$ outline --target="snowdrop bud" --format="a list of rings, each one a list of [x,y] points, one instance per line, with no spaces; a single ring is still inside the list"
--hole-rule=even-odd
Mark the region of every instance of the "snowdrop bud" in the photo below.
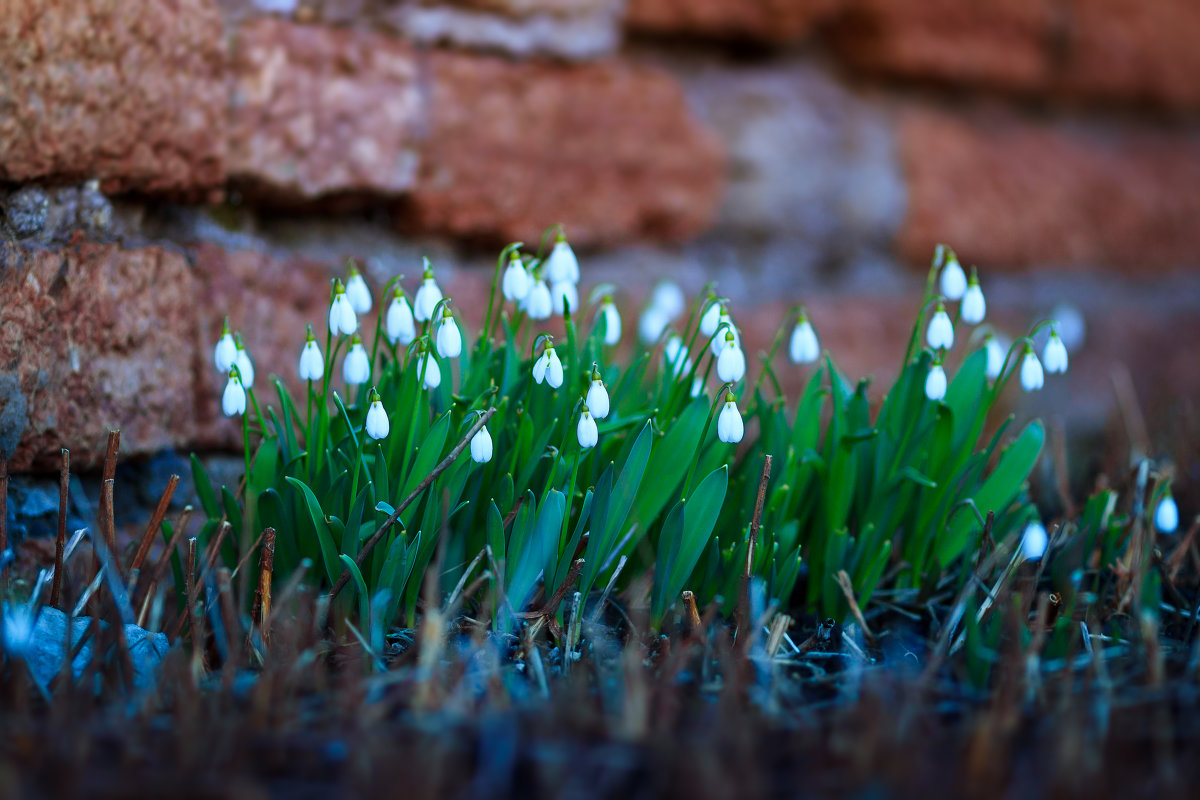
[[[813,363],[820,357],[819,343],[814,329],[805,312],[801,311],[799,319],[795,328],[792,333],[789,345],[789,356],[793,363],[800,364]]]
[[[228,317],[224,321],[221,335],[214,349],[214,363],[217,370],[222,374],[227,373],[234,364],[237,353],[236,345],[229,328]]]
[[[1042,366],[1032,348],[1027,343],[1020,370],[1020,382],[1025,391],[1030,392],[1041,389],[1044,383],[1044,375]]]
[[[1048,538],[1047,531],[1041,523],[1035,521],[1027,525],[1022,536],[1021,545],[1021,551],[1022,559],[1027,561],[1038,560],[1042,558],[1048,546]]]
[[[719,326],[723,312],[722,304],[710,293],[710,302],[701,318],[699,329],[701,333],[706,339],[712,337],[716,332]]]
[[[440,387],[441,377],[440,368],[435,358],[430,353],[424,353],[418,363],[419,374],[423,375],[422,381],[424,388],[432,390]]]
[[[362,314],[369,312],[372,306],[372,299],[370,291],[366,284],[364,279],[355,266],[352,265],[345,287],[346,296],[355,313]]]
[[[681,377],[691,372],[693,364],[689,357],[688,350],[678,335],[673,335],[667,342],[664,349],[665,362],[670,374],[677,378]]]
[[[996,380],[999,376],[1002,369],[1005,357],[1005,351],[1003,346],[994,335],[988,334],[985,340],[986,358],[986,366],[985,370],[987,378],[991,380]]]
[[[638,332],[640,340],[647,345],[657,341],[670,322],[670,317],[655,306],[651,306],[644,311],[639,320]]]
[[[546,276],[551,284],[566,283],[578,283],[580,276],[578,261],[570,246],[561,234],[546,262]]]
[[[458,357],[462,350],[462,339],[460,331],[449,308],[443,307],[442,319],[436,337],[436,345],[439,355],[444,358],[451,358]]]
[[[248,354],[243,345],[240,336],[235,337],[236,347],[236,351],[235,364],[238,370],[241,381],[244,388],[248,389],[252,387],[255,379],[255,372],[253,364]]]
[[[352,344],[344,359],[343,366],[343,378],[348,385],[357,385],[365,383],[370,378],[370,360],[359,338],[356,334],[352,340]]]
[[[727,331],[725,335],[725,345],[722,349],[717,360],[717,375],[719,380],[724,383],[736,383],[744,377],[746,369],[745,357],[743,352],[736,342],[732,331]]]
[[[1174,533],[1178,529],[1179,519],[1178,508],[1171,494],[1168,493],[1160,500],[1156,509],[1154,518],[1156,527],[1164,534]]]
[[[222,396],[222,412],[229,417],[234,417],[245,413],[246,405],[246,393],[238,376],[236,367],[230,370],[228,380]]]
[[[553,312],[561,316],[566,314],[569,309],[572,313],[578,309],[579,301],[578,290],[575,284],[570,282],[556,282],[550,287],[552,302]]]
[[[365,421],[365,431],[372,440],[381,440],[387,437],[390,430],[390,421],[377,392],[373,388],[370,393],[370,404]]]
[[[935,362],[932,366],[927,376],[925,384],[925,393],[928,399],[932,401],[940,401],[944,399],[947,388],[947,377],[943,367],[940,362]]]
[[[952,254],[948,259],[941,273],[940,286],[942,295],[951,300],[958,300],[962,299],[967,288],[967,281],[966,276],[956,256]]]
[[[591,384],[586,394],[585,403],[596,419],[605,419],[610,411],[610,399],[605,385],[598,373],[594,372]]]
[[[306,340],[300,355],[298,372],[301,380],[310,380],[314,381],[322,379],[324,375],[324,363],[322,354],[313,334],[310,326],[306,336]]]
[[[537,279],[522,302],[524,309],[531,319],[540,320],[549,318],[554,309],[554,305],[550,289],[545,280]]]
[[[514,252],[502,278],[502,291],[505,299],[511,301],[519,301],[524,299],[529,292],[531,280],[519,256]]]
[[[475,462],[480,464],[489,462],[492,458],[493,454],[493,441],[489,431],[485,424],[473,437],[470,442],[470,449],[471,457]]]
[[[1051,373],[1066,373],[1068,366],[1068,355],[1065,345],[1060,337],[1056,328],[1052,330],[1043,352],[1045,370]]]
[[[585,404],[582,409],[581,415],[577,427],[577,437],[581,447],[587,449],[595,446],[598,440],[598,431],[597,424],[589,410],[588,406]]]
[[[617,308],[611,297],[606,297],[602,302],[600,311],[605,323],[604,341],[607,346],[614,346],[619,342],[622,332],[621,319]]]
[[[388,308],[385,320],[385,333],[390,343],[394,345],[398,343],[404,345],[410,344],[416,338],[416,330],[414,317],[412,309],[402,291],[398,287],[394,294],[393,299]]]
[[[744,436],[744,424],[736,403],[736,398],[729,393],[723,408],[718,417],[717,430],[719,441],[726,443],[739,443]]]
[[[933,349],[949,349],[953,347],[954,339],[954,332],[953,325],[945,309],[944,304],[939,302],[927,330],[927,342]]]
[[[960,308],[962,319],[969,324],[975,325],[983,321],[986,313],[986,302],[979,284],[976,271],[973,269],[968,285],[963,295]]]
[[[334,297],[330,307],[328,322],[330,332],[335,336],[342,334],[350,335],[355,333],[357,329],[357,318],[354,309],[346,296],[345,289],[340,281],[335,281]]]
[[[678,316],[684,309],[686,305],[686,300],[681,289],[674,282],[667,281],[657,284],[652,294],[650,306],[658,310],[667,320],[667,324]]]
[[[424,322],[430,319],[437,305],[443,298],[442,292],[433,276],[431,268],[426,266],[422,283],[416,293],[414,300],[414,314],[417,321]]]

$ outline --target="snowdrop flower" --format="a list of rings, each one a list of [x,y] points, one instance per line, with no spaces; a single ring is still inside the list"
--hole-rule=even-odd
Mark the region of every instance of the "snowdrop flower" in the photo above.
[[[1041,523],[1035,521],[1028,524],[1025,529],[1020,543],[1022,559],[1027,561],[1038,560],[1042,558],[1048,546],[1048,538],[1047,531]]]
[[[1042,366],[1031,346],[1027,343],[1020,370],[1020,382],[1025,391],[1030,392],[1042,389],[1044,382],[1044,375]]]
[[[690,389],[690,397],[695,398],[699,396],[703,390],[703,381],[699,376],[693,377],[692,385]]]
[[[352,344],[344,359],[343,366],[343,378],[348,385],[357,385],[365,383],[370,378],[370,360],[359,338],[356,334],[352,340]]]
[[[217,370],[223,374],[228,372],[235,362],[237,351],[236,345],[228,324],[228,317],[224,321],[221,335],[214,349],[214,363]]]
[[[718,326],[718,330],[724,329],[728,335],[732,335],[736,344],[740,349],[740,334],[726,310],[722,309],[720,320]],[[714,358],[718,358],[725,347],[724,337],[718,335],[710,339],[709,346]]]
[[[578,310],[579,300],[578,289],[573,282],[554,282],[550,289],[552,301],[553,312],[561,316],[566,314],[568,310],[572,312]]]
[[[699,329],[702,335],[706,338],[711,338],[716,332],[719,326],[722,316],[724,312],[722,303],[718,300],[710,292],[709,297],[709,304],[701,318]]]
[[[440,387],[441,377],[440,368],[435,358],[429,352],[423,352],[418,363],[419,374],[423,375],[422,383],[425,388],[431,390]]]
[[[1174,533],[1178,527],[1179,519],[1178,508],[1172,496],[1169,492],[1159,501],[1154,516],[1155,526],[1164,534]]]
[[[801,310],[796,326],[793,331],[789,343],[789,356],[793,363],[800,364],[813,363],[820,357],[819,343],[814,329],[809,320],[805,311]]]
[[[524,299],[530,290],[531,279],[520,257],[514,252],[506,269],[502,281],[502,292],[505,299],[509,301],[518,302]]]
[[[927,376],[925,384],[925,393],[927,398],[932,401],[940,401],[944,399],[947,388],[947,376],[940,361],[933,364]]]
[[[533,367],[533,376],[536,383],[541,384],[544,380],[551,388],[558,388],[562,385],[564,377],[562,364],[553,346],[548,345],[542,355],[535,363]]]
[[[328,320],[330,333],[335,336],[342,334],[350,335],[355,333],[357,329],[357,318],[354,309],[346,296],[345,288],[339,280],[335,280],[334,297],[330,307]]]
[[[10,658],[25,658],[30,648],[36,626],[36,615],[30,606],[22,603],[10,605],[6,604],[3,609],[3,626],[2,651]]]
[[[462,350],[462,339],[460,330],[449,308],[443,306],[442,318],[436,336],[436,346],[438,354],[444,358],[451,358],[458,357]]]
[[[670,323],[670,318],[658,308],[651,306],[644,311],[640,317],[638,331],[640,340],[646,344],[651,344],[657,340]]]
[[[727,330],[725,334],[725,345],[721,350],[717,360],[717,375],[719,380],[724,383],[736,383],[744,377],[746,369],[745,357],[743,352],[736,342],[732,330]]]
[[[435,280],[430,266],[426,263],[423,280],[415,295],[414,302],[414,314],[417,321],[424,322],[430,319],[437,305],[443,298],[442,292]]]
[[[489,462],[492,458],[493,454],[493,440],[485,424],[480,430],[475,433],[470,442],[470,451],[472,460],[481,464]]]
[[[598,431],[597,424],[589,410],[589,407],[585,404],[582,409],[581,415],[577,427],[577,437],[581,448],[587,449],[595,446],[598,440]]]
[[[372,440],[381,440],[386,438],[390,430],[390,422],[379,395],[376,390],[372,389],[369,394],[370,404],[365,421],[365,431]]]
[[[967,289],[967,278],[956,256],[951,253],[942,271],[940,279],[941,294],[951,300],[958,300],[962,299]]]
[[[650,305],[666,317],[668,323],[681,314],[686,305],[686,300],[681,289],[671,281],[665,281],[658,284],[652,293]]]
[[[596,419],[605,419],[610,413],[610,399],[604,382],[598,372],[594,370],[592,376],[591,384],[586,394],[585,403]]]
[[[239,378],[236,366],[230,370],[228,380],[222,396],[222,411],[228,418],[244,414],[246,407],[246,393]]]
[[[551,253],[547,259],[545,267],[547,278],[551,284],[567,283],[578,283],[580,276],[578,261],[571,247],[561,233]]]
[[[735,395],[728,394],[723,408],[718,417],[717,430],[719,441],[726,443],[739,443],[744,436],[744,424],[736,403]]]
[[[608,346],[614,346],[619,342],[622,331],[621,319],[617,307],[610,296],[606,296],[602,301],[600,308],[600,313],[605,323],[604,343]]]
[[[255,379],[255,372],[253,364],[239,336],[235,337],[236,347],[236,352],[235,363],[243,386],[248,389],[252,387]]]
[[[1005,358],[1005,352],[1004,348],[995,335],[988,334],[985,340],[986,358],[986,362],[985,373],[987,378],[994,381],[998,378],[1002,369]]]
[[[312,381],[321,380],[324,375],[324,364],[322,354],[313,334],[310,325],[306,335],[306,340],[300,355],[298,369],[300,379]]]
[[[535,282],[522,302],[524,309],[531,319],[540,320],[549,318],[554,308],[554,302],[548,285],[545,280],[539,278]]]
[[[352,265],[345,286],[346,297],[354,311],[359,314],[364,314],[370,311],[372,304],[372,299],[370,291],[366,284],[364,279],[355,266]]]
[[[390,343],[394,345],[398,343],[404,345],[410,344],[416,338],[416,329],[413,311],[401,289],[397,288],[387,311],[385,319],[385,333]]]
[[[973,269],[968,285],[962,297],[960,309],[962,319],[966,322],[973,325],[978,324],[983,321],[986,313],[986,302],[979,283],[976,271]]]
[[[1049,338],[1043,351],[1043,357],[1045,370],[1050,373],[1066,373],[1068,366],[1068,354],[1065,346],[1058,333],[1057,328],[1052,328]]]
[[[927,330],[927,342],[933,349],[949,349],[953,347],[954,339],[953,325],[946,311],[943,303],[939,302]]]
[[[672,335],[664,347],[664,353],[667,369],[674,377],[679,378],[691,372],[693,363],[689,357],[688,350],[678,335]]]

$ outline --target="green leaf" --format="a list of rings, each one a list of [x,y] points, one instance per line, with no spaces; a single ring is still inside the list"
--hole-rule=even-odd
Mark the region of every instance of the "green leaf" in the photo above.
[[[300,480],[289,476],[285,479],[300,493],[307,514],[305,521],[309,524],[300,526],[307,532],[316,537],[328,580],[331,585],[339,578],[341,573],[339,556],[335,543],[319,501],[308,486]]]
[[[360,620],[365,624],[369,623],[370,617],[370,598],[365,581],[354,559],[350,555],[342,554],[339,558],[343,565],[349,571],[358,595]]]
[[[593,526],[585,552],[585,566],[581,579],[580,590],[586,597],[618,544],[635,501],[639,494],[651,455],[653,434],[651,423],[647,422],[643,427],[619,475],[612,484],[611,494],[598,484],[592,503]],[[605,475],[611,475],[611,468]]]
[[[208,519],[212,520],[219,519],[222,515],[221,506],[217,499],[208,475],[195,453],[191,453],[190,457],[193,479],[196,493],[202,507]]]
[[[668,569],[668,573],[653,604],[655,624],[660,622],[666,609],[685,588],[688,580],[707,547],[725,498],[728,482],[728,466],[723,466],[709,474],[686,501],[681,501],[676,507],[682,511],[682,533],[677,544],[669,542],[665,545],[669,553],[668,564],[660,568]],[[664,546],[660,538],[660,554]]]

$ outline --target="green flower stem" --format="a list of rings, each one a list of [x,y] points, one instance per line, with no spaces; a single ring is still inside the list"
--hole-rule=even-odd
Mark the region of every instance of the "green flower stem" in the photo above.
[[[766,357],[747,403],[747,416],[751,416],[758,411],[757,399],[764,379],[767,374],[769,365],[774,359],[787,333],[787,328],[796,323],[798,310],[787,317],[777,330],[776,335]],[[754,413],[749,409],[749,402],[755,402]]]
[[[484,324],[480,334],[480,342],[490,340],[495,319],[493,315],[496,296],[500,286],[502,271],[506,266],[512,252],[522,246],[521,241],[510,244],[503,249],[498,257],[488,298],[488,306]]]

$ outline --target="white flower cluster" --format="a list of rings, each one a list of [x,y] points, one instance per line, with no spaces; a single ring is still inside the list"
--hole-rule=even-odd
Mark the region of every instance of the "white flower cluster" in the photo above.
[[[214,364],[218,372],[227,379],[222,395],[222,412],[229,417],[245,414],[246,404],[246,391],[252,387],[255,379],[254,365],[245,348],[241,335],[230,331],[228,317],[224,321],[222,331],[214,348]]]

